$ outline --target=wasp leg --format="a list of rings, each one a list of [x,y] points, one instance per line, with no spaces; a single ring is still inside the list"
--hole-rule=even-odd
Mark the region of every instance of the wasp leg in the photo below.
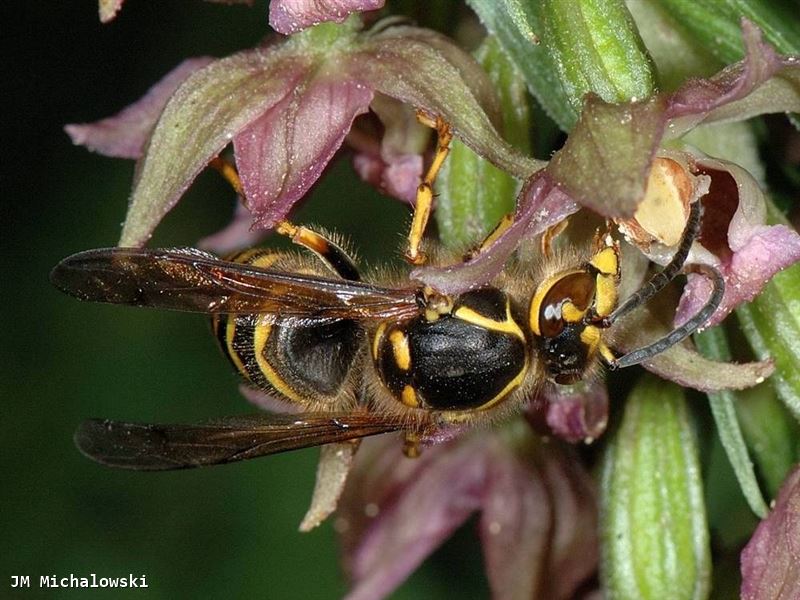
[[[420,436],[417,432],[404,432],[404,441],[403,452],[406,457],[411,458],[418,458],[421,454],[421,441]]]
[[[303,246],[315,254],[335,273],[344,279],[355,281],[360,281],[360,274],[355,262],[344,249],[328,237],[305,226],[298,226],[284,220],[279,222],[275,227],[275,231],[290,238],[293,243]]]
[[[323,234],[303,226],[297,226],[284,220],[277,223],[275,231],[290,238],[293,243],[303,246],[318,256],[328,268],[344,279],[356,281],[361,280],[357,265],[344,249]],[[238,195],[244,198],[241,181],[235,166],[230,162],[217,156],[208,165],[217,170],[233,188]]]
[[[444,161],[449,153],[452,133],[448,124],[439,117],[432,119],[418,111],[417,118],[423,124],[436,129],[438,137],[435,156],[423,180],[418,187],[416,195],[416,202],[411,226],[408,236],[408,245],[405,256],[410,263],[420,265],[426,263],[427,257],[420,249],[421,242],[430,216],[433,200],[433,184]]]
[[[218,171],[240,197],[244,198],[244,195],[240,178],[235,166],[229,161],[220,157],[215,157],[208,165]]]
[[[540,243],[542,255],[546,258],[549,258],[553,256],[553,241],[565,230],[568,225],[568,219],[565,219],[547,228],[542,235]]]

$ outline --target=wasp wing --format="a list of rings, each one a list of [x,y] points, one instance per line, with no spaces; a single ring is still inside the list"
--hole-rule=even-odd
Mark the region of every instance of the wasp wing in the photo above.
[[[229,463],[303,448],[339,442],[400,430],[403,426],[396,420],[381,419],[369,413],[303,413],[297,414],[271,414],[230,417],[199,424],[143,424],[94,419],[84,421],[75,433],[74,440],[80,451],[92,460],[108,466],[133,470],[174,470]]]
[[[106,248],[82,252],[64,259],[51,271],[50,280],[57,288],[82,300],[213,314],[228,313],[274,315],[279,318],[307,320],[404,318],[418,314],[419,308],[416,288],[395,289],[377,286],[367,283],[282,272],[222,260],[200,250],[182,249]]]

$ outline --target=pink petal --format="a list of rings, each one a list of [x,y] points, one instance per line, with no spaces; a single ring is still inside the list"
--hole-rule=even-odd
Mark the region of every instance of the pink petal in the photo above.
[[[709,192],[703,199],[704,217],[699,245],[709,252],[693,254],[695,261],[711,264],[720,270],[726,284],[723,301],[707,325],[717,324],[739,304],[753,299],[776,273],[800,260],[800,234],[785,225],[766,225],[766,203],[762,192],[753,177],[742,168],[724,161],[698,157],[695,161],[697,169],[711,177]],[[711,283],[704,275],[692,274],[681,298],[675,318],[676,325],[681,324],[698,311],[711,294]]]
[[[599,559],[598,512],[596,484],[575,455],[549,446],[543,452],[543,471],[545,487],[549,492],[554,510],[549,550],[548,573],[548,587],[553,598],[562,599],[573,598],[577,588],[596,571]]]
[[[488,447],[491,456],[484,496],[480,528],[488,575],[494,598],[545,598],[560,599],[573,598],[577,587],[596,570],[598,561],[597,518],[596,495],[591,477],[583,469],[577,459],[556,445],[542,446],[533,451],[516,450],[498,437],[499,442]]]
[[[348,62],[352,77],[367,81],[377,91],[422,110],[430,116],[440,116],[451,125],[454,134],[478,154],[502,169],[519,178],[526,178],[546,164],[521,154],[500,136],[496,127],[499,113],[497,100],[488,76],[471,56],[456,46],[446,37],[428,30],[403,26],[396,26],[365,37],[359,50],[350,55]]]
[[[572,386],[547,386],[541,390],[548,403],[546,421],[554,435],[571,443],[583,442],[590,443],[598,438],[606,429],[608,418],[608,392],[605,384],[602,380],[596,379]]]
[[[391,158],[388,162],[379,156],[374,156],[366,154],[356,154],[353,159],[354,168],[361,179],[371,184],[387,195],[403,200],[414,206],[416,199],[416,194],[423,172],[423,159],[421,154],[401,155]]]
[[[194,72],[209,64],[213,59],[209,57],[199,57],[184,61],[148,90],[144,96],[115,115],[90,124],[70,124],[65,126],[65,130],[70,136],[74,144],[86,146],[91,150],[107,156],[136,159],[140,157],[144,147],[164,107],[177,88]]]
[[[800,515],[800,468],[795,468],[786,479],[780,491],[774,507],[767,518],[760,523],[741,555],[741,570],[742,578],[741,597],[745,600],[792,600],[800,597]]]
[[[667,139],[682,135],[701,122],[728,120],[742,120],[765,113],[800,110],[800,61],[796,58],[779,56],[766,44],[762,42],[759,29],[743,19],[743,35],[747,52],[745,60],[730,66],[711,78],[691,80],[673,94],[656,96],[645,101],[625,104],[608,104],[595,97],[587,98],[581,117],[562,150],[556,154],[548,169],[557,182],[578,202],[605,216],[626,217],[632,215],[644,192],[651,161],[657,148]]]
[[[472,436],[467,439],[427,448],[417,460],[403,457],[399,440],[395,437],[382,444],[375,445],[363,455],[359,453],[358,460],[363,462],[351,479],[340,506],[347,512],[336,523],[343,535],[348,569],[353,579],[353,587],[347,597],[351,600],[382,599],[398,586],[419,564],[474,512],[479,509],[487,465],[487,452],[481,436]]]
[[[495,445],[482,500],[483,510],[480,522],[480,532],[484,555],[493,598],[500,599],[543,597],[541,591],[546,582],[546,570],[554,507],[539,468],[530,461],[525,461],[509,448]]]
[[[382,192],[412,204],[416,202],[416,193],[423,174],[423,155],[427,150],[432,131],[418,122],[413,108],[378,93],[370,106],[383,124],[384,132],[380,141],[368,133],[354,129],[347,138],[348,142],[357,152],[353,159],[354,167],[361,178],[376,187]]]
[[[742,33],[746,52],[743,61],[731,65],[709,79],[692,79],[671,96],[667,116],[671,120],[669,137],[679,136],[700,123],[724,120],[744,120],[760,114],[798,110],[800,103],[797,92],[784,90],[785,82],[779,82],[780,76],[797,81],[799,64],[796,58],[782,57],[768,44],[762,41],[761,31],[749,21],[742,18]]]
[[[383,7],[385,0],[271,0],[269,8],[269,23],[271,27],[280,33],[288,35],[325,21],[342,22],[352,13],[379,9]]]
[[[243,129],[289,95],[306,76],[313,60],[289,43],[247,51],[214,62],[190,76],[178,89],[167,104],[151,136],[147,151],[137,168],[137,176],[120,242],[124,246],[137,246],[143,244],[163,217],[176,203],[200,171]]]
[[[253,226],[253,218],[250,212],[241,202],[237,202],[232,220],[226,227],[215,233],[202,239],[198,243],[198,248],[210,250],[219,255],[224,255],[258,245],[270,232]]]
[[[470,260],[444,267],[422,267],[413,270],[410,276],[445,293],[456,294],[484,285],[492,280],[501,272],[509,258],[523,238],[535,236],[578,210],[578,205],[567,195],[554,185],[546,171],[541,171],[532,177],[523,188],[517,200],[517,208],[513,224],[489,246]]]
[[[355,117],[367,110],[372,97],[372,90],[359,82],[323,77],[306,82],[234,138],[236,160],[248,205],[259,227],[270,228],[278,221],[285,218],[293,205],[305,195],[342,143]]]

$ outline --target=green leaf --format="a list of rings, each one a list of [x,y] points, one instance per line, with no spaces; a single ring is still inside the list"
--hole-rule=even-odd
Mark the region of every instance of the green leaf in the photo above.
[[[778,398],[771,382],[767,381],[759,386],[737,393],[736,411],[745,439],[757,465],[769,497],[775,498],[786,476],[797,461],[796,446],[798,439],[798,425]]]
[[[463,249],[479,241],[495,226],[502,216],[513,211],[518,185],[515,179],[476,154],[459,140],[454,140],[451,145],[451,152],[436,181],[437,200],[436,217],[441,241],[448,249]],[[496,90],[500,101],[504,136],[513,146],[524,154],[530,154],[530,144],[529,140],[530,122],[527,93],[519,72],[502,50],[494,37],[488,36],[476,53],[476,57],[487,72]]]
[[[795,417],[800,421],[800,263],[776,275],[764,288],[762,292],[754,301],[740,306],[736,312],[745,335],[757,356],[764,358],[771,357],[774,361],[776,368],[772,380],[778,395]]]
[[[796,10],[790,10],[788,6],[769,0],[660,0],[661,5],[676,21],[710,52],[725,63],[730,63],[741,59],[743,55],[740,21],[743,16],[756,24],[763,32],[767,40],[780,52],[790,54],[800,52],[800,19]]]
[[[569,131],[578,119],[578,113],[571,105],[560,81],[553,57],[545,46],[540,43],[539,37],[542,31],[541,16],[541,4],[536,0],[466,0],[490,33],[496,37],[502,47],[522,73],[529,90],[533,94],[549,116],[565,131]]]
[[[678,88],[688,76],[712,76],[723,64],[715,58],[674,21],[658,0],[628,0],[627,5],[637,26],[639,32],[656,66],[658,82],[660,90],[670,92]]]
[[[720,440],[733,469],[742,492],[752,511],[762,519],[766,516],[768,509],[758,484],[753,465],[738,420],[735,406],[738,395],[730,390],[707,394]],[[730,351],[724,331],[718,326],[698,334],[694,338],[699,350],[708,357],[718,360],[731,361]]]
[[[654,94],[655,80],[652,62],[640,37],[631,16],[622,0],[542,0],[542,44],[553,57],[557,71],[570,103],[576,112],[581,111],[586,93],[593,93],[609,103],[642,100]]]
[[[601,491],[601,577],[606,598],[646,600],[663,598],[666,589],[672,599],[700,599],[708,597],[711,572],[709,539],[696,443],[685,400],[679,387],[647,374],[636,386],[627,402],[621,424],[610,442],[603,460]]]

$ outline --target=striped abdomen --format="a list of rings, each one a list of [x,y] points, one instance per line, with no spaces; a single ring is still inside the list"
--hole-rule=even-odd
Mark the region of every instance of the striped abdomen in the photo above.
[[[363,333],[354,321],[342,320],[324,324],[303,326],[272,323],[259,319],[257,315],[215,315],[212,319],[212,327],[221,348],[239,373],[253,386],[303,407],[329,405],[339,399],[359,350]],[[306,259],[293,255],[264,250],[248,250],[229,259],[234,261],[259,267],[310,275],[328,275],[323,267],[317,267],[313,258]]]

